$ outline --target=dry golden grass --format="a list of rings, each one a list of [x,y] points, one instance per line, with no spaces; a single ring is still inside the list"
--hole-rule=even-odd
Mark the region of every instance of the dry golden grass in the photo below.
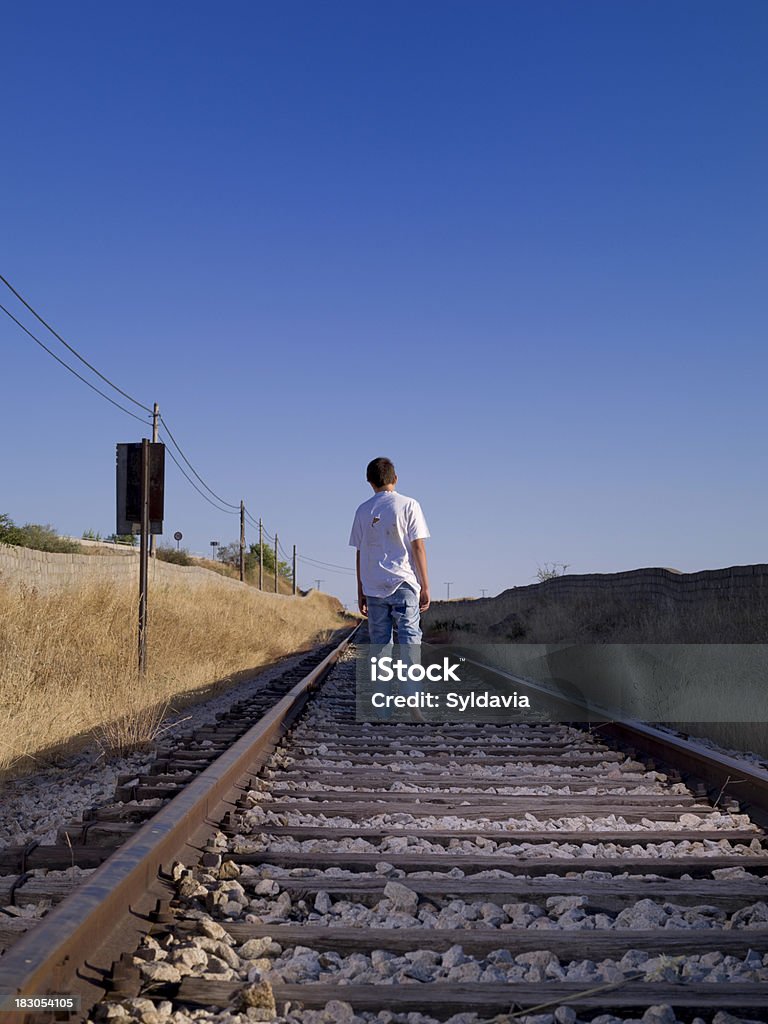
[[[190,564],[209,570],[233,580],[239,581],[239,570],[228,564],[208,559],[190,556]],[[263,575],[263,593],[274,594],[274,573],[265,569]],[[278,594],[292,594],[292,581],[278,574]],[[258,569],[246,573],[245,582],[258,589]]]
[[[137,602],[134,586],[87,584],[56,594],[40,594],[30,589],[0,586],[0,772],[84,735],[98,735],[104,746],[123,750],[147,740],[170,702],[176,703],[179,695],[263,666],[288,653],[307,648],[348,623],[337,600],[320,594],[291,599],[213,582],[192,588],[179,584],[155,584],[150,595],[148,674],[142,681],[135,674]]]

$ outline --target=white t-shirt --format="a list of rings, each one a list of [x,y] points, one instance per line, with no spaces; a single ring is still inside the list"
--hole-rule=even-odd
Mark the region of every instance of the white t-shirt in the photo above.
[[[354,519],[349,543],[360,551],[360,571],[363,590],[365,596],[388,597],[404,582],[408,582],[419,594],[420,585],[411,563],[411,545],[414,540],[425,539],[430,536],[427,524],[418,501],[393,491],[383,491],[376,494],[358,507]]]

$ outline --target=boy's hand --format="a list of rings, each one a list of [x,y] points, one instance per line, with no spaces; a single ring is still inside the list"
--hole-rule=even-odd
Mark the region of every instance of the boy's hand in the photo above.
[[[358,604],[360,612],[363,616],[367,617],[368,611],[367,604],[367,600],[364,594],[358,594]]]
[[[428,586],[422,586],[420,593],[419,608],[420,612],[426,612],[430,606],[430,594]]]

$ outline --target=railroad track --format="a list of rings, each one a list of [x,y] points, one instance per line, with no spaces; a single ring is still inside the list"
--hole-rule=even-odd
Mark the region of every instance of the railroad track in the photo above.
[[[768,773],[645,727],[614,723],[592,731],[561,724],[491,724],[355,723],[354,661],[337,649],[145,824],[46,920],[45,929],[22,939],[0,963],[0,992],[79,992],[94,1021],[128,1010],[124,1021],[183,1024],[186,1019],[265,1020],[331,1024],[365,1020],[535,1021],[546,1024],[616,1018],[664,1024],[680,1020],[768,1020],[768,850],[761,826],[768,804]],[[724,795],[735,782],[750,814]],[[510,680],[497,671],[492,677],[501,688]],[[131,783],[153,789],[156,778]]]

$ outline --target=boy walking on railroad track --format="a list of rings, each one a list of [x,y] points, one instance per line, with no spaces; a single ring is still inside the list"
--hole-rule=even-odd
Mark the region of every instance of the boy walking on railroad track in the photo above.
[[[377,645],[391,644],[393,627],[400,645],[417,645],[421,643],[420,613],[430,608],[430,594],[424,541],[430,536],[426,521],[418,501],[394,491],[398,480],[393,463],[388,458],[379,457],[367,464],[366,477],[375,494],[358,507],[355,514],[349,544],[357,549],[356,563],[359,610],[367,618],[370,643]]]

